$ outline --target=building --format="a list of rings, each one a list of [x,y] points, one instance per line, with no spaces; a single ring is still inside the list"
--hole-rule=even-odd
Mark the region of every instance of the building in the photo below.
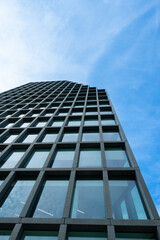
[[[44,82],[32,82],[0,94],[0,149],[1,153],[0,160],[0,239],[10,239],[14,240],[23,239],[27,240],[34,239],[83,240],[92,239],[97,240],[143,239],[160,239],[160,222],[158,214],[143,179],[137,164],[110,100],[105,90],[68,81],[48,81]]]

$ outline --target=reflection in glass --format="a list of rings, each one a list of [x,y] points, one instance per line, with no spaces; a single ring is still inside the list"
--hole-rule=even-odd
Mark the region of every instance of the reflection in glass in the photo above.
[[[47,180],[43,185],[43,189],[38,203],[35,210],[33,217],[38,218],[61,218],[63,213],[63,211],[66,195],[68,185],[68,181],[66,180]]]
[[[42,149],[40,150],[35,150],[31,155],[28,160],[26,166],[25,164],[26,168],[39,168],[43,167],[44,163],[48,156],[49,152],[49,150],[47,149]]]
[[[22,142],[24,143],[33,142],[37,136],[37,134],[28,134]]]
[[[125,150],[124,150],[121,148],[107,148],[105,151],[107,166],[108,167],[129,167],[129,164],[127,156]]]
[[[147,216],[142,203],[136,184],[134,180],[110,180],[109,183],[111,199],[113,215],[114,220],[115,219],[147,219]]]
[[[25,150],[15,150],[11,151],[9,155],[5,158],[2,164],[2,168],[11,168],[15,167],[15,166],[21,158],[25,152]]]
[[[120,136],[118,132],[103,132],[103,137],[104,141],[120,141],[121,140]]]
[[[127,240],[131,240],[135,239],[136,240],[136,239],[141,240],[148,240],[152,239],[156,240],[155,234],[151,233],[139,233],[133,232],[135,233],[129,233],[131,232],[127,233],[120,232],[118,233],[117,231],[116,236],[116,240],[124,240],[122,239]]]
[[[99,134],[98,132],[84,132],[82,136],[82,141],[100,141]]]
[[[115,120],[110,118],[111,119],[107,118],[104,118],[106,119],[101,119],[101,124],[104,125],[115,125]]]
[[[25,122],[21,124],[23,125],[19,126],[23,128],[30,126],[28,125],[32,122]]]
[[[0,240],[8,240],[10,237],[11,231],[9,230],[0,230]]]
[[[56,231],[24,231],[23,235],[21,240],[46,240],[46,239],[53,240],[57,240],[58,232]]]
[[[76,183],[73,200],[72,205],[71,217],[73,218],[77,218],[96,219],[103,219],[106,217],[105,214],[104,196],[103,185],[103,181],[99,180],[77,180]]]
[[[58,133],[49,133],[45,134],[45,135],[42,141],[43,142],[54,142],[56,140],[57,134]]]
[[[17,134],[13,134],[9,136],[3,143],[11,143],[14,139],[15,141],[15,138],[19,135]]]
[[[72,167],[73,160],[75,151],[74,149],[59,149],[58,151],[57,149],[56,155],[54,159],[54,161],[52,167],[55,168],[68,168]]]
[[[86,119],[84,123],[85,126],[91,126],[98,125],[98,120],[96,119]]]
[[[44,127],[46,125],[47,121],[39,121],[36,125],[36,127]]]
[[[62,140],[62,142],[72,142],[77,141],[78,135],[78,133],[64,133]]]
[[[101,167],[101,153],[99,149],[93,148],[95,149],[89,148],[91,149],[82,149],[80,150],[79,163],[79,167]]]
[[[0,211],[0,217],[19,217],[20,214],[24,206],[31,191],[34,183],[36,181],[30,180],[19,180],[11,184],[11,187],[10,192],[5,200],[1,206]]]
[[[68,236],[68,240],[82,240],[80,239],[85,240],[107,240],[107,233],[105,232],[69,232]]]
[[[4,127],[7,128],[8,128],[14,125],[14,123],[9,123]]]
[[[64,122],[63,120],[55,120],[52,124],[53,127],[62,126]]]
[[[68,122],[68,126],[80,126],[81,121],[79,120],[73,119],[75,120],[71,120]]]

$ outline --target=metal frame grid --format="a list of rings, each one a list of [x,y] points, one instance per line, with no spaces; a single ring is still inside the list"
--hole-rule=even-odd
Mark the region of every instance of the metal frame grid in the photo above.
[[[107,231],[109,240],[115,240],[115,231],[122,232],[148,232],[155,233],[157,239],[160,239],[160,223],[159,216],[149,193],[132,152],[109,97],[104,89],[99,90],[93,87],[63,80],[64,81],[58,81],[32,82],[27,84],[0,94],[0,150],[2,150],[0,158],[0,163],[2,163],[6,156],[14,149],[25,149],[26,151],[21,159],[14,168],[0,168],[0,178],[5,180],[0,187],[0,201],[2,201],[4,195],[14,180],[19,179],[35,179],[36,182],[19,217],[15,218],[0,218],[0,229],[12,230],[10,239],[19,240],[24,230],[52,230],[59,231],[58,240],[63,240],[67,239],[67,231]],[[81,178],[86,176],[99,177],[103,180],[106,212],[107,219],[71,219],[69,216],[76,177]],[[149,220],[116,220],[112,218],[112,212],[108,181],[108,179],[115,179],[117,176],[120,179],[135,179],[137,184],[145,206],[149,216]],[[65,177],[69,180],[69,184],[64,209],[62,218],[32,218],[31,214],[36,203],[44,179],[52,178]],[[90,146],[99,147],[101,151],[102,163],[102,167],[97,169],[89,168],[78,169],[78,162],[80,147]],[[105,152],[105,146],[116,147],[121,147],[125,149],[131,166],[127,168],[110,168],[106,167]],[[72,168],[51,168],[52,160],[54,154],[57,148],[66,148],[75,148],[75,153]],[[51,150],[42,168],[27,169],[23,167],[28,158],[34,149],[39,149],[46,148]],[[100,141],[96,142],[82,142],[82,133],[91,131],[97,131],[100,135]],[[103,141],[103,131],[111,131],[119,132],[122,141],[110,142]],[[61,142],[63,134],[68,132],[77,132],[78,138],[76,142]],[[53,133],[58,133],[55,142],[51,143],[45,143],[41,141],[45,133]],[[38,134],[34,141],[30,144],[21,142],[28,133]],[[115,120],[116,125],[101,126],[101,118],[111,118]],[[84,120],[94,118],[98,120],[98,126],[84,126]],[[3,143],[10,134],[17,134],[18,136],[9,144]],[[80,126],[68,126],[68,121],[76,119],[80,121]],[[64,121],[61,127],[55,127],[51,124],[56,120],[62,120]],[[37,121],[46,121],[45,127],[36,127]],[[29,123],[28,127],[20,127],[25,122]],[[109,111],[109,114],[104,115],[101,111]],[[14,124],[7,129],[8,123]],[[103,106],[104,102],[109,105],[107,107]],[[50,116],[45,115],[48,113]]]

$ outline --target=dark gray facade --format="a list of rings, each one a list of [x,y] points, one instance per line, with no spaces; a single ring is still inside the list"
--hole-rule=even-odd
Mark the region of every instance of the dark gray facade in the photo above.
[[[35,82],[24,85],[0,94],[0,178],[2,182],[0,188],[0,239],[3,234],[10,236],[4,239],[33,239],[24,237],[25,232],[28,237],[30,231],[34,236],[49,234],[57,236],[57,240],[76,239],[84,239],[85,232],[87,239],[92,239],[92,234],[103,234],[95,239],[107,239],[102,235],[106,233],[109,240],[117,238],[160,239],[160,219],[124,133],[110,100],[105,90],[68,81],[46,81],[44,82]]]

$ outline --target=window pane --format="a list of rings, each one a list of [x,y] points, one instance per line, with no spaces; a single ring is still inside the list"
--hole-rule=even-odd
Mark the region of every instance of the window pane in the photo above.
[[[71,217],[74,218],[78,218],[97,219],[103,219],[106,217],[105,214],[104,196],[103,187],[103,181],[99,180],[77,180],[76,183],[73,201],[72,206]]]
[[[80,239],[87,240],[107,240],[107,233],[103,232],[69,232],[68,236],[68,240],[82,240]]]
[[[15,141],[15,138],[19,135],[17,134],[12,134],[14,135],[10,135],[3,143],[11,143],[14,139]]]
[[[77,115],[82,115],[82,112],[72,112],[72,115],[76,116]]]
[[[33,142],[37,136],[37,134],[28,134],[22,142],[24,143]]]
[[[82,149],[80,152],[79,163],[79,167],[101,167],[101,153],[99,149]]]
[[[25,150],[13,150],[4,160],[2,164],[2,168],[11,168],[15,167],[15,166],[21,158],[25,152]]]
[[[11,190],[9,194],[2,205],[1,206],[0,217],[19,217],[20,214],[32,189],[33,185],[35,181],[31,180],[18,180],[18,181],[12,184],[11,186]]]
[[[39,168],[43,167],[44,163],[46,160],[48,156],[49,152],[49,150],[47,149],[44,149],[40,150],[36,150],[32,153],[27,162],[26,167],[27,168]]]
[[[30,126],[28,125],[32,122],[24,122],[20,127],[24,128]]]
[[[78,133],[65,133],[63,137],[62,142],[72,142],[77,141],[78,135]]]
[[[147,240],[152,239],[156,239],[155,234],[151,233],[138,233],[134,232],[136,233],[116,233],[116,240],[124,240],[122,239],[127,240],[131,240],[136,239],[143,240],[143,239]]]
[[[8,128],[14,125],[14,123],[9,123],[4,127],[7,128]]]
[[[101,116],[102,115],[106,114],[107,115],[108,114],[112,114],[112,111],[100,111]]]
[[[45,116],[49,116],[47,117],[53,116],[54,113],[46,113]]]
[[[88,119],[86,119],[84,123],[85,126],[93,126],[91,125],[95,126],[93,125],[98,125],[98,120],[94,119],[96,120]]]
[[[110,189],[111,199],[113,214],[114,219],[147,219],[147,216],[144,209],[138,190],[136,184],[134,180],[110,180],[109,183]]]
[[[120,136],[118,132],[103,132],[103,137],[104,141],[120,141],[121,140]]]
[[[72,167],[73,161],[75,150],[73,149],[66,149],[62,150],[58,150],[55,157],[52,167],[55,168],[68,168]]]
[[[91,132],[87,133],[83,133],[82,140],[83,141],[100,141],[99,137],[99,133],[97,132]]]
[[[63,213],[63,211],[66,195],[68,185],[68,181],[64,180],[48,180],[44,183],[43,188],[43,190],[36,208],[34,213],[33,217],[44,218],[61,218]]]
[[[63,126],[61,125],[65,122],[64,121],[58,120],[56,122],[55,120],[52,124],[53,127],[59,126]]]
[[[0,230],[0,240],[8,240],[10,237],[11,231],[9,230]]]
[[[47,121],[39,121],[36,125],[36,127],[42,127],[46,125]]]
[[[57,240],[58,232],[54,231],[56,232],[52,231],[24,231],[23,235],[21,240],[46,240],[46,239],[53,240]]]
[[[68,122],[68,126],[80,126],[81,121],[79,120],[71,120]]]
[[[49,133],[45,135],[42,141],[43,142],[54,142],[56,140],[57,134],[58,133]]]
[[[97,111],[94,111],[90,112],[86,112],[86,115],[97,115],[99,113]]]
[[[124,150],[121,148],[109,148],[105,150],[106,160],[108,168],[109,167],[129,167],[129,165],[128,158],[127,158],[125,150]]]
[[[115,125],[115,120],[111,119],[102,119],[101,122],[102,125]]]

